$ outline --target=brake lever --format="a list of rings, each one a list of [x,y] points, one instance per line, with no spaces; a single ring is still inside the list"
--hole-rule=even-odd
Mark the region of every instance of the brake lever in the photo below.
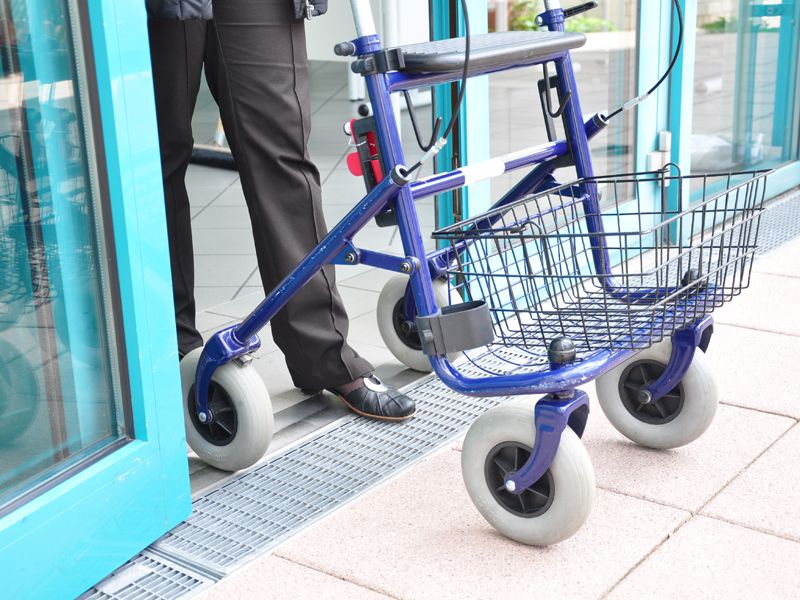
[[[564,14],[565,20],[569,18],[584,12],[597,8],[599,2],[595,1],[591,1],[577,6],[566,9],[564,9]]]

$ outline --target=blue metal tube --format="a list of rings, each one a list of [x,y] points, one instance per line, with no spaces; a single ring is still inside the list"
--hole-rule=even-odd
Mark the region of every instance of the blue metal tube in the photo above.
[[[568,152],[568,144],[564,139],[553,143],[546,144],[518,153],[492,159],[483,164],[493,163],[498,165],[502,163],[503,167],[502,174],[522,167],[536,164],[558,157],[565,156]],[[414,198],[419,199],[454,190],[463,187],[469,183],[470,169],[479,169],[480,165],[470,167],[465,167],[448,172],[431,176],[413,183],[410,187]]]
[[[435,313],[437,309],[432,288],[432,282],[413,197],[410,186],[404,186],[394,200],[399,230],[406,256],[418,259],[414,261],[415,267],[411,275],[410,281],[418,315],[427,316]],[[377,74],[366,77],[366,83],[375,118],[378,140],[388,167],[393,168],[404,163],[403,147],[398,135],[399,125],[396,121],[389,90],[389,80],[387,74]]]

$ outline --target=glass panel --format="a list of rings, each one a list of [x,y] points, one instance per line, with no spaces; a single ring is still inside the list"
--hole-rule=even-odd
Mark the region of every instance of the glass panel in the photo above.
[[[567,20],[568,30],[587,34],[586,46],[572,52],[583,113],[609,112],[636,96],[638,50],[637,46],[638,4],[635,0],[609,0],[592,10]],[[541,70],[525,69],[490,75],[491,154],[495,156],[548,141],[536,83],[542,77]],[[596,174],[632,172],[635,168],[636,111],[628,111],[590,143]],[[542,0],[499,0],[490,3],[490,27],[500,30],[505,28],[505,16],[510,30],[528,30],[537,28],[533,19],[544,10]],[[525,175],[524,169],[493,180],[493,199],[497,198],[511,185]],[[559,180],[566,181],[575,176],[573,171],[558,173]],[[556,132],[563,137],[563,130],[558,119]],[[557,99],[553,91],[553,104],[557,106]],[[551,65],[550,74],[554,76],[555,70]]]
[[[126,435],[109,272],[106,253],[111,244],[104,234],[92,141],[87,82],[73,4],[65,0],[0,0],[0,507]]]
[[[795,115],[797,95],[797,43],[800,3],[793,0],[776,0],[757,2],[733,0],[698,0],[697,56],[695,68],[693,132],[691,147],[693,172],[713,172],[778,166],[797,157],[797,123]]]

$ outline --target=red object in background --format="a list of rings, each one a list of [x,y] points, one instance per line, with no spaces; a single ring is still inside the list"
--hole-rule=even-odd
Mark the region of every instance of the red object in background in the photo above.
[[[355,176],[364,177],[368,192],[384,179],[379,150],[377,141],[375,120],[371,116],[363,119],[352,119],[350,123],[351,136],[358,151],[347,155],[347,165],[350,172]]]

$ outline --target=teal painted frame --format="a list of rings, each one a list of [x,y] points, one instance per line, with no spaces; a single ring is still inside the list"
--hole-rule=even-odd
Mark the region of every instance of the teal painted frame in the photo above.
[[[488,75],[470,79],[460,117],[458,154],[461,158],[462,166],[490,158],[490,124],[486,117],[489,113],[489,86]],[[488,209],[491,204],[490,181],[482,181],[462,190],[462,218],[468,218]],[[451,17],[448,0],[433,0],[431,7],[431,27],[434,40],[450,39]],[[470,17],[471,34],[476,35],[488,32],[488,0],[467,0]],[[436,86],[434,90],[436,117],[441,117],[444,124],[448,123],[451,116],[450,84]],[[452,208],[452,193],[438,195],[437,210],[437,226],[442,227],[455,223]],[[451,141],[437,155],[437,172],[453,170],[454,149]],[[463,14],[458,0],[457,29],[459,35],[464,36]]]
[[[113,219],[135,438],[14,510],[0,519],[0,562],[8,576],[3,584],[6,598],[72,598],[88,588],[180,522],[190,513],[191,505],[178,368],[163,199],[144,3],[97,0],[87,5],[99,93],[100,121],[105,148],[106,172]]]

